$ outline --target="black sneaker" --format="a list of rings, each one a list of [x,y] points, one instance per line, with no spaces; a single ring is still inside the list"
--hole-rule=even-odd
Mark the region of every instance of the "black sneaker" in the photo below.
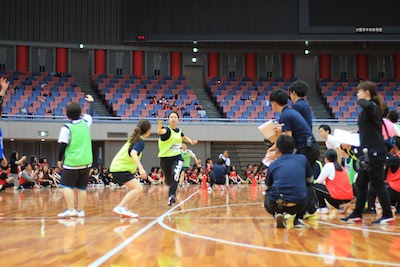
[[[298,219],[300,218],[295,218],[293,222],[294,227],[297,228],[305,228],[306,226],[303,221],[304,220]]]
[[[275,215],[277,228],[286,228],[286,223],[283,215],[284,214],[278,213]]]
[[[175,199],[175,195],[171,195],[169,198],[168,202],[168,206],[172,206],[176,201]]]

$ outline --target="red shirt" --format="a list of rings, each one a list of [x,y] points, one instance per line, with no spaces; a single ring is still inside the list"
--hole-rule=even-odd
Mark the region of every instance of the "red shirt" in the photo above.
[[[338,200],[349,200],[353,199],[354,195],[353,194],[353,189],[351,185],[350,184],[349,178],[346,170],[343,167],[342,171],[335,170],[335,176],[333,180],[327,179],[326,180],[326,186],[332,198]]]
[[[391,188],[396,191],[399,192],[400,192],[400,166],[394,174],[391,169],[390,167],[387,174],[387,179],[386,179],[390,187]],[[400,154],[397,155],[400,157]]]
[[[190,175],[190,180],[197,181],[197,174],[193,173]]]

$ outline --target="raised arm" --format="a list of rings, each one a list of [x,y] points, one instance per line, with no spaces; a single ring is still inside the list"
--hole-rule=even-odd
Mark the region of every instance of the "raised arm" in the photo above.
[[[89,113],[88,114],[93,117],[94,113],[94,100],[93,96],[88,94],[87,96],[86,94],[85,100],[89,103],[90,103],[89,109]]]
[[[163,135],[167,133],[167,130],[165,129],[163,129],[162,124],[162,120],[158,120],[158,125],[157,132],[159,135]]]

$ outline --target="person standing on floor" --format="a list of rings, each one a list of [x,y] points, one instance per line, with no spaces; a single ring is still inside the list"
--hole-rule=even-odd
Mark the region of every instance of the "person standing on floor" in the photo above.
[[[179,185],[180,187],[183,183],[183,182],[187,181],[186,173],[189,167],[190,165],[191,167],[191,158],[193,158],[197,163],[197,159],[198,160],[196,156],[193,152],[192,150],[188,149],[186,144],[184,142],[182,145],[181,152],[183,160],[184,160],[182,169],[180,177]]]
[[[4,98],[6,91],[8,88],[10,83],[6,78],[2,77],[1,79],[0,77],[0,88],[1,86],[0,93],[0,118],[2,115],[2,106]],[[0,163],[2,167],[6,167],[8,164],[8,162],[3,152],[3,140],[2,131],[0,127]]]
[[[89,172],[93,162],[92,149],[92,145],[90,133],[90,127],[92,123],[92,118],[94,111],[93,103],[94,99],[91,95],[87,95],[85,99],[90,103],[89,113],[80,118],[82,110],[79,103],[73,102],[68,105],[66,110],[67,116],[71,121],[61,128],[58,140],[59,146],[58,167],[63,170],[60,185],[63,189],[64,196],[67,204],[67,209],[63,212],[58,214],[58,217],[71,217],[76,216],[81,217],[85,216],[84,208],[86,200],[86,188],[87,188]],[[78,189],[78,202],[77,209],[75,209],[74,193],[74,189]]]
[[[377,94],[376,85],[370,81],[363,81],[357,87],[358,91],[357,96],[358,100],[357,103],[362,109],[358,119],[359,132],[360,136],[360,148],[363,152],[364,156],[364,167],[360,169],[356,183],[357,187],[356,198],[356,207],[353,213],[341,220],[348,223],[361,223],[363,211],[368,194],[368,184],[370,181],[370,186],[374,189],[379,199],[382,209],[382,217],[372,222],[372,224],[394,224],[394,218],[391,210],[389,194],[385,184],[384,166],[387,152],[387,148],[382,133],[382,120],[381,115],[384,110],[384,105],[381,96]]]
[[[158,122],[158,128],[157,132],[160,136],[158,142],[159,151],[158,156],[160,159],[160,166],[164,174],[165,179],[165,183],[170,187],[169,192],[168,205],[171,206],[176,202],[176,198],[175,194],[177,189],[183,162],[181,151],[182,141],[189,143],[193,145],[197,144],[197,140],[192,140],[186,136],[184,134],[181,129],[177,128],[177,125],[179,121],[179,116],[177,112],[173,111],[168,115],[168,119],[169,125],[163,128],[161,119]]]
[[[147,174],[140,160],[141,159],[145,144],[144,140],[151,134],[151,123],[147,120],[140,120],[138,123],[136,128],[130,138],[119,151],[111,162],[110,169],[114,182],[120,185],[120,186],[125,185],[129,191],[122,200],[113,210],[113,212],[119,215],[123,218],[134,218],[140,216],[137,214],[132,212],[130,209],[136,202],[143,191],[143,187],[135,174],[138,169],[139,171],[140,178],[147,179]]]
[[[308,102],[305,98],[308,91],[308,85],[304,81],[298,80],[294,82],[289,86],[289,96],[293,103],[292,108],[300,113],[303,118],[305,119],[311,130],[312,130],[312,114],[310,106]]]

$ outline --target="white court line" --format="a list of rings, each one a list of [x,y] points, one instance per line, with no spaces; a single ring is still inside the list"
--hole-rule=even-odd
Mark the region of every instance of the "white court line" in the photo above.
[[[178,211],[171,213],[171,215],[182,213],[190,212],[200,210],[211,209],[215,208],[230,207],[242,206],[251,205],[258,205],[262,203],[263,202],[257,202],[255,203],[251,203],[233,204],[226,204],[215,206],[202,207],[189,209]]]
[[[368,228],[360,228],[347,225],[335,224],[324,222],[318,221],[319,223],[331,226],[338,228],[340,228],[352,230],[365,231],[373,233],[386,234],[391,235],[400,236],[400,233],[396,232],[392,232],[375,230]],[[390,225],[375,225],[378,226],[384,226],[391,227]],[[393,227],[396,228],[398,227]]]
[[[268,251],[306,256],[315,257],[327,258],[337,260],[349,261],[354,262],[372,264],[391,266],[400,266],[400,263],[385,262],[381,261],[360,259],[354,258],[350,258],[325,254],[314,253],[289,250],[274,248],[265,247],[261,246],[242,243],[235,242],[216,238],[194,234],[192,233],[184,232],[180,230],[172,228],[166,225],[163,221],[164,217],[160,217],[158,220],[159,225],[165,229],[169,230],[176,233],[192,237],[225,244],[243,247]]]
[[[194,193],[166,212],[149,224],[142,228],[115,248],[111,250],[101,257],[92,263],[87,266],[91,267],[95,267],[99,266],[116,254],[122,250],[122,249],[128,245],[134,240],[145,232],[158,222],[159,218],[163,218],[168,215],[174,210],[190,199],[195,195],[200,192],[199,190]]]

